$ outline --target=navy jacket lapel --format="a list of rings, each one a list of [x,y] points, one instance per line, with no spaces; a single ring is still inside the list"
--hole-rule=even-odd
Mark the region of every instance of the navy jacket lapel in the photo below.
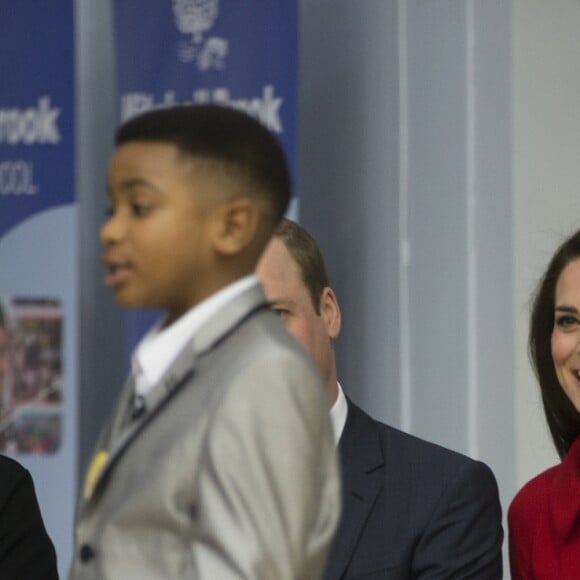
[[[325,575],[325,580],[339,580],[351,560],[359,538],[364,529],[365,523],[383,485],[382,471],[385,461],[378,433],[374,424],[348,399],[348,411],[347,420],[339,444],[339,452],[341,461],[343,509],[339,526],[331,550]]]

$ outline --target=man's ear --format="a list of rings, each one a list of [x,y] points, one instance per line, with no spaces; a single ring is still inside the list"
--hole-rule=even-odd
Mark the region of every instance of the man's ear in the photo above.
[[[216,251],[225,256],[231,256],[240,253],[254,242],[259,224],[259,209],[255,200],[248,198],[239,198],[227,202],[216,208],[216,225],[213,238]]]
[[[325,322],[328,334],[331,339],[335,339],[339,335],[341,326],[341,313],[337,298],[333,290],[328,286],[323,289],[320,299],[320,314]]]

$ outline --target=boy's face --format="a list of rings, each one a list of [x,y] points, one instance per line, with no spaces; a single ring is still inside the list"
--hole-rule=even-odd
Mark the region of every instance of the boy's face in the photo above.
[[[196,168],[192,159],[182,155],[174,145],[160,142],[129,142],[119,147],[111,159],[108,178],[108,187],[111,204],[111,216],[101,229],[101,240],[105,247],[103,261],[106,267],[105,284],[112,288],[120,305],[131,308],[160,308],[168,311],[171,322],[216,290],[211,287],[213,260],[213,251],[210,239],[212,206],[201,193],[208,187],[208,178]]]

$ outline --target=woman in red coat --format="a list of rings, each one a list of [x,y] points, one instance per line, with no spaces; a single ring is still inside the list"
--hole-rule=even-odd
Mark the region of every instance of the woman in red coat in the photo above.
[[[532,308],[529,339],[530,355],[540,385],[545,414],[554,444],[561,459],[561,463],[545,471],[526,484],[514,498],[508,513],[510,565],[513,579],[579,580],[580,576],[580,230],[560,245],[540,283]]]

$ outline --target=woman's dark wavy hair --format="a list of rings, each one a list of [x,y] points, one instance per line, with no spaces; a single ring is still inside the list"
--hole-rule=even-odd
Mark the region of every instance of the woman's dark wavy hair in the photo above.
[[[551,350],[551,340],[554,324],[555,292],[558,280],[565,267],[571,262],[580,258],[580,229],[562,243],[552,258],[537,288],[532,305],[529,336],[529,354],[540,386],[544,410],[553,441],[560,458],[564,457],[574,441],[580,434],[580,415],[564,391],[558,380],[553,362]]]

